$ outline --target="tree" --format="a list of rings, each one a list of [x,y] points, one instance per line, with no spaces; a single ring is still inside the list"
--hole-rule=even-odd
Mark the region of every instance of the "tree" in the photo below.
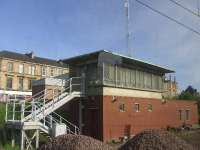
[[[197,89],[195,89],[191,86],[188,86],[185,91],[184,89],[179,96],[179,99],[182,100],[196,100],[200,101],[200,96],[198,92],[197,93]]]

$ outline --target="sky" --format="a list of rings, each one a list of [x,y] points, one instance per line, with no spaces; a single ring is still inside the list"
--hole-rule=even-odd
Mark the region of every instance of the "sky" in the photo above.
[[[56,59],[61,59],[70,57],[103,49],[127,55],[126,40],[126,22],[124,4],[124,0],[0,0],[0,50],[9,50],[22,53],[33,51],[38,56]],[[189,84],[200,91],[200,36],[165,18],[147,8],[143,7],[134,0],[130,0],[130,27],[131,37],[130,41],[132,57],[149,62],[170,68],[176,71],[175,75],[178,82],[180,90],[185,89]],[[183,9],[175,5],[168,0],[141,0],[156,9],[183,23],[200,32],[200,18],[189,13]],[[197,11],[197,0],[179,0],[178,2],[194,11]]]

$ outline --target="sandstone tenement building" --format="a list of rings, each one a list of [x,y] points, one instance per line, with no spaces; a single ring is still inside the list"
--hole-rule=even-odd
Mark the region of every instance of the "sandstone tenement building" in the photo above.
[[[33,80],[37,80],[43,78],[56,76],[67,73],[68,71],[67,65],[62,63],[62,62],[50,59],[34,56],[33,52],[25,54],[22,54],[9,51],[0,51],[0,87],[1,101],[5,100],[5,96],[9,94],[10,95],[27,96],[31,96],[32,94],[32,82]]]

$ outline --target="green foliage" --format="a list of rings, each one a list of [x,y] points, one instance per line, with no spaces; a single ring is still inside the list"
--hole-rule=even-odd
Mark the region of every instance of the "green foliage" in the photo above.
[[[9,140],[11,135],[11,134],[9,129],[5,128],[5,119],[6,109],[6,105],[4,103],[0,103],[0,150],[19,150],[19,147],[14,147],[16,148],[11,147],[11,144],[7,141],[11,141]]]
[[[1,103],[3,104],[0,103],[0,128],[3,128],[5,123],[5,115],[6,111],[5,104]]]
[[[0,145],[0,150],[20,150],[19,146],[12,147],[10,143],[8,143],[4,145]]]
[[[188,86],[187,89],[182,91],[178,98],[180,100],[192,100],[197,101],[198,106],[199,118],[199,124],[200,122],[200,92],[199,94],[196,88],[195,90],[192,86]]]
[[[178,98],[178,99],[183,100],[193,100],[200,101],[200,96],[196,89],[195,90],[192,86],[188,86],[187,89],[182,91]]]

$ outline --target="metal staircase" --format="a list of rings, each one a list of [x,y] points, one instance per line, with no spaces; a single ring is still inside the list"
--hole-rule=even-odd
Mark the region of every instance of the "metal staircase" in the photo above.
[[[35,138],[35,148],[38,148],[39,144],[39,133],[42,132],[50,137],[57,136],[54,132],[56,125],[64,125],[65,129],[64,133],[75,134],[80,134],[80,131],[78,127],[61,116],[54,111],[59,108],[63,106],[63,105],[77,97],[81,97],[84,96],[84,79],[80,77],[73,77],[66,80],[62,80],[60,79],[55,82],[56,86],[50,91],[46,89],[32,96],[32,98],[28,100],[24,101],[19,101],[16,97],[10,98],[6,105],[6,114],[5,119],[7,126],[12,129],[21,129],[21,150],[27,149],[34,149],[33,141]],[[30,139],[26,133],[26,131],[34,130],[35,132]]]

